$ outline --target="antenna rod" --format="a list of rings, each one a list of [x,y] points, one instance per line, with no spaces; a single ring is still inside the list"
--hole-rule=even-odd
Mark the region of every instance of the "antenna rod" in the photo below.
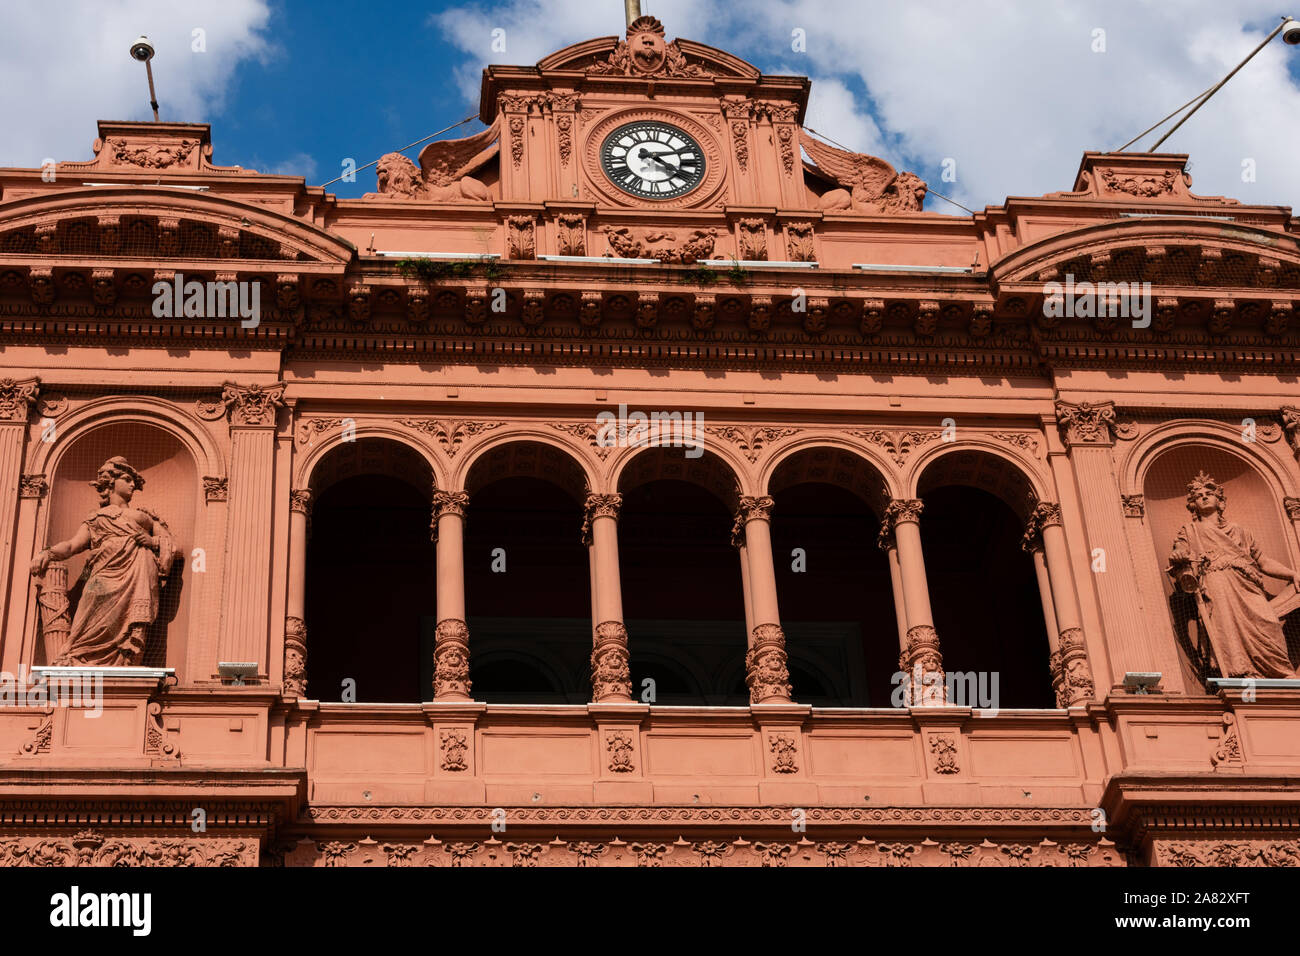
[[[1147,153],[1153,153],[1194,114],[1221,88],[1265,46],[1292,21],[1290,17],[1283,17],[1281,23],[1243,60],[1226,76],[1216,85],[1208,91],[1190,111],[1149,149]]]
[[[640,0],[624,0],[625,4],[626,22],[628,26],[641,17]]]

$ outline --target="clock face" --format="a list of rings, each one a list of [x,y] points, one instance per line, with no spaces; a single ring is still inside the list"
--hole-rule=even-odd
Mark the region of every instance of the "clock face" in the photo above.
[[[699,185],[705,174],[704,154],[698,143],[686,133],[670,124],[652,121],[639,121],[619,127],[606,137],[601,149],[601,166],[611,182],[626,193],[645,199],[669,199],[683,195]]]

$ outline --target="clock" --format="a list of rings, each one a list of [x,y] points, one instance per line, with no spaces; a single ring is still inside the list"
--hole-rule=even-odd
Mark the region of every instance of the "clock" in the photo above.
[[[656,121],[638,121],[621,126],[609,134],[602,144],[600,156],[602,170],[614,185],[628,194],[647,199],[672,199],[688,193],[703,181],[705,174],[705,161],[703,149],[689,134],[670,124]]]

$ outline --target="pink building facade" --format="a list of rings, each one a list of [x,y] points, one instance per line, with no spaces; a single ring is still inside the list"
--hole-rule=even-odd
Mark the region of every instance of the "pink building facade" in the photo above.
[[[831,148],[802,129],[809,80],[772,75],[641,18],[626,35],[579,43],[528,67],[492,66],[483,75],[480,134],[380,160],[377,193],[348,201],[292,178],[215,165],[206,124],[100,122],[92,159],[0,173],[0,655],[10,691],[0,710],[0,856],[7,865],[1293,866],[1300,862],[1300,620],[1294,570],[1300,566],[1300,250],[1291,210],[1192,194],[1183,155],[1085,153],[1072,188],[955,217],[923,209],[924,183],[878,159]],[[95,706],[64,706],[20,692],[31,676],[94,688]],[[109,550],[134,548],[139,523],[148,573],[118,586]],[[89,551],[60,548],[89,529]]]

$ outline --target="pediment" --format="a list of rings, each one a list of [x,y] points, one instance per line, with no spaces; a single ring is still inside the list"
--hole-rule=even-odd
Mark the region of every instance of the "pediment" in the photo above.
[[[536,66],[543,71],[577,71],[585,74],[653,78],[664,77],[696,78],[723,77],[757,79],[761,72],[748,62],[716,48],[685,39],[666,40],[663,26],[656,18],[646,16],[637,20],[628,27],[626,40],[611,36],[593,39],[569,46],[542,59]]]
[[[1058,281],[1067,274],[1081,280],[1116,282],[1144,282],[1173,287],[1300,289],[1300,249],[1293,237],[1273,231],[1194,216],[1173,214],[1108,222],[1051,236],[1015,251],[991,267],[992,279],[1000,286]]]
[[[345,265],[356,256],[353,245],[298,219],[259,206],[218,196],[166,187],[125,184],[78,188],[29,197],[0,205],[0,256],[8,260],[23,256],[131,259],[272,261]]]

